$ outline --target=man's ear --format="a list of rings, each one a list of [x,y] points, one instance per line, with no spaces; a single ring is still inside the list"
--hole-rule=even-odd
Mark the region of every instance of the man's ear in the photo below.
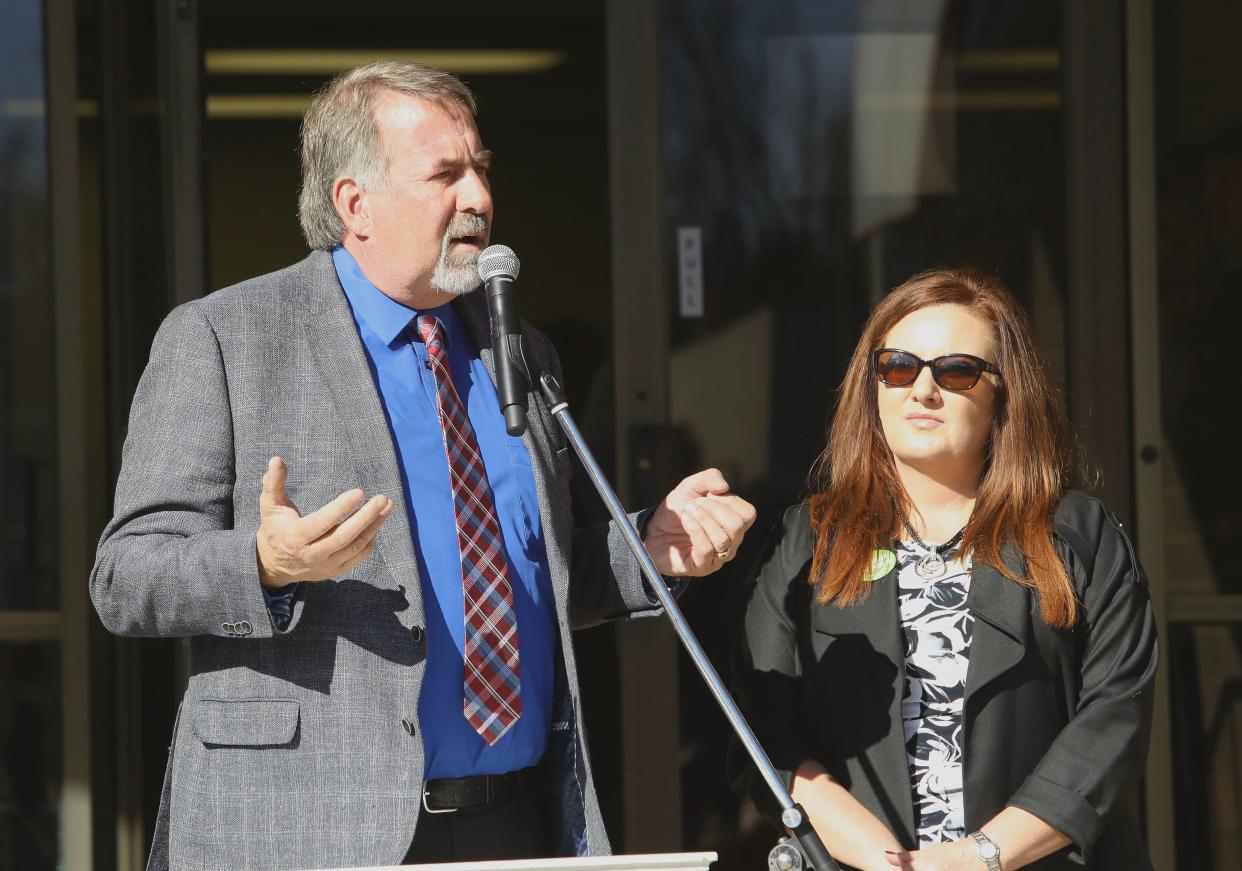
[[[364,188],[353,177],[343,177],[335,180],[333,187],[333,200],[336,211],[349,233],[360,238],[366,238],[371,233],[371,215],[369,199]]]

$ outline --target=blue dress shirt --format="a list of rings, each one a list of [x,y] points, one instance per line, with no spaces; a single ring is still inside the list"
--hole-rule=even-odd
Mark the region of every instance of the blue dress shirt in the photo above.
[[[386,296],[367,279],[352,256],[341,246],[332,253],[337,274],[347,297],[393,437],[421,580],[428,650],[419,707],[427,779],[503,773],[535,765],[543,756],[550,728],[557,635],[556,616],[534,476],[524,442],[506,434],[494,384],[463,325],[449,304],[429,311],[444,324],[452,378],[475,431],[491,488],[509,565],[518,623],[522,712],[518,722],[490,748],[463,715],[464,621],[462,578],[452,494],[436,400],[435,376],[427,364],[427,352],[414,321],[419,313]],[[271,596],[274,616],[278,596]]]

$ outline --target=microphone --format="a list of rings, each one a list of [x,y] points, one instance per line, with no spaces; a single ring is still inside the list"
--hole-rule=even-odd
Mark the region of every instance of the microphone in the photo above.
[[[527,396],[529,387],[528,374],[514,291],[514,285],[520,269],[520,263],[514,252],[508,246],[496,244],[487,247],[478,258],[478,275],[485,284],[499,401],[508,434],[515,437],[523,435],[527,428]]]

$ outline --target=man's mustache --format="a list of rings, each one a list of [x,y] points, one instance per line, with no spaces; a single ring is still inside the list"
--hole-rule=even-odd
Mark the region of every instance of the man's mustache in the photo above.
[[[459,238],[465,236],[475,236],[487,233],[489,224],[486,218],[480,214],[461,214],[453,220],[446,234],[447,239]]]

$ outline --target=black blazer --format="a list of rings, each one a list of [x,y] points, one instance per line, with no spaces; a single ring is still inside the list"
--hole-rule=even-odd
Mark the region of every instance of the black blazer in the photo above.
[[[1081,607],[1076,627],[1053,630],[1041,620],[1037,594],[976,561],[967,603],[975,618],[964,704],[963,788],[966,831],[976,830],[1007,805],[1023,808],[1056,827],[1073,841],[1071,846],[1027,867],[1041,871],[1090,868],[1141,871],[1152,867],[1127,805],[1146,762],[1157,655],[1155,624],[1144,575],[1125,533],[1097,499],[1070,492],[1056,511],[1054,542],[1075,583]],[[904,689],[904,650],[897,603],[896,569],[874,583],[866,600],[847,607],[817,604],[808,577],[814,542],[806,504],[789,509],[775,533],[746,614],[737,667],[738,698],[750,724],[787,784],[801,761],[814,757],[909,848],[917,847],[912,794],[899,709]],[[734,773],[772,820],[776,805],[742,753],[733,753]],[[1010,568],[1022,570],[1022,557],[1011,548],[1003,555]]]

